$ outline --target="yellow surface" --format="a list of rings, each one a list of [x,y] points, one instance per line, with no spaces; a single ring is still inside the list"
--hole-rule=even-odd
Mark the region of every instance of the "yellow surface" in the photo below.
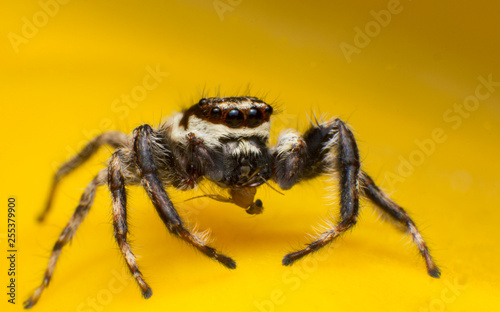
[[[201,229],[212,229],[213,244],[237,260],[238,268],[231,271],[197,253],[194,249],[169,235],[141,188],[130,189],[130,220],[134,250],[140,255],[139,264],[155,294],[145,301],[128,273],[112,236],[109,193],[102,187],[90,213],[71,244],[64,249],[51,284],[32,311],[316,311],[492,311],[500,307],[499,260],[500,183],[499,172],[500,72],[499,1],[344,1],[184,1],[74,1],[49,7],[50,15],[45,12],[38,1],[10,1],[1,13],[0,70],[2,197],[0,281],[3,290],[0,299],[1,311],[16,311],[41,280],[51,248],[74,208],[84,187],[110,155],[106,148],[62,184],[46,224],[35,224],[35,217],[42,208],[54,170],[93,136],[109,128],[129,132],[142,123],[157,124],[163,117],[198,100],[203,89],[213,96],[219,88],[224,95],[243,94],[249,85],[251,93],[279,103],[282,113],[274,121],[273,140],[284,127],[304,129],[312,113],[343,117],[355,128],[365,168],[414,217],[442,270],[442,279],[430,279],[414,246],[390,224],[380,221],[369,203],[364,202],[358,226],[334,245],[289,268],[281,266],[282,256],[307,242],[306,235],[338,205],[327,206],[326,181],[310,182],[279,195],[265,185],[257,191],[265,206],[264,215],[250,217],[238,207],[202,199],[181,203],[194,194],[172,193],[181,213]],[[17,304],[7,304],[6,207],[8,195],[17,197]],[[155,68],[162,72],[157,84],[148,79],[150,90],[140,94],[146,76]],[[489,77],[497,84],[488,88],[478,86]],[[121,96],[135,96],[138,101],[128,106]],[[471,111],[453,112],[455,103],[463,108],[465,103]]]

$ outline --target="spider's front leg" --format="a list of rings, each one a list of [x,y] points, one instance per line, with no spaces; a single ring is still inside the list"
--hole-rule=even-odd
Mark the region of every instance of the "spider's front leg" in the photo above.
[[[429,275],[436,278],[440,277],[440,271],[434,262],[425,243],[414,222],[403,208],[398,205],[377,187],[370,176],[360,169],[359,155],[354,136],[343,121],[336,119],[336,120],[311,127],[302,137],[294,132],[286,132],[280,136],[276,148],[273,178],[281,188],[288,189],[298,182],[312,178],[335,171],[339,173],[341,194],[340,203],[340,221],[331,229],[322,234],[319,239],[309,244],[305,249],[286,255],[283,260],[283,265],[290,265],[295,261],[331,242],[341,234],[356,224],[359,206],[359,193],[368,198],[393,220],[403,227],[412,237],[426,264]]]
[[[292,132],[287,132],[279,138],[276,149],[275,170],[274,179],[282,189],[288,189],[301,180],[314,177],[333,169],[329,168],[333,162],[333,158],[329,153],[329,149],[335,149],[337,154],[341,188],[340,209],[340,221],[331,229],[326,232],[317,240],[309,244],[306,248],[286,255],[283,259],[283,265],[290,265],[295,261],[317,250],[331,242],[341,234],[356,224],[359,206],[358,176],[360,168],[359,155],[353,134],[339,118],[331,122],[314,127],[305,133],[303,138]]]
[[[147,125],[143,125],[134,130],[134,158],[143,186],[154,205],[160,217],[171,233],[176,235],[195,247],[207,256],[216,260],[225,266],[232,269],[236,268],[236,264],[234,260],[224,255],[219,253],[213,248],[205,244],[203,240],[190,232],[185,226],[169,198],[159,177],[158,167],[155,163],[154,157],[152,151],[152,141],[153,129]]]

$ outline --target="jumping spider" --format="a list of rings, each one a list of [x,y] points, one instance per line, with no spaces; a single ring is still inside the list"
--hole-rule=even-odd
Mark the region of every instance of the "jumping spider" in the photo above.
[[[87,186],[75,211],[54,245],[42,283],[24,304],[24,308],[30,308],[37,302],[44,288],[48,286],[62,248],[70,241],[92,205],[97,187],[106,183],[112,195],[114,235],[120,250],[132,275],[141,289],[144,299],[152,296],[152,290],[145,281],[136,263],[136,258],[127,240],[127,206],[126,185],[139,185],[143,186],[168,230],[195,247],[203,253],[231,269],[236,267],[235,261],[209,246],[186,227],[170,200],[164,187],[174,187],[181,190],[190,190],[205,178],[227,192],[227,197],[219,196],[214,199],[233,203],[246,209],[248,214],[261,214],[263,209],[262,201],[254,198],[257,187],[271,180],[284,190],[289,189],[299,182],[315,178],[321,175],[337,173],[340,181],[340,217],[338,222],[303,249],[286,255],[282,261],[282,265],[288,265],[331,242],[356,224],[359,206],[359,195],[363,196],[374,202],[381,211],[410,234],[426,264],[428,275],[438,278],[440,274],[415,224],[405,211],[378,188],[368,174],[361,170],[358,150],[353,134],[342,120],[336,119],[311,125],[303,135],[293,130],[282,131],[275,146],[268,146],[273,108],[256,97],[213,97],[202,99],[188,109],[175,115],[155,129],[148,125],[143,125],[135,129],[130,137],[120,132],[106,132],[96,137],[76,156],[61,166],[55,175],[45,210],[38,219],[43,220],[50,208],[55,191],[61,179],[88,159],[102,145],[106,144],[115,149],[107,168],[101,170]]]

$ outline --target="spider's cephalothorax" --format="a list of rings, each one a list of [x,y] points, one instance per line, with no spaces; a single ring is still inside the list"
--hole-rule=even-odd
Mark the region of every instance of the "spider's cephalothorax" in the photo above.
[[[170,137],[185,146],[191,146],[195,149],[207,151],[206,160],[199,156],[199,161],[192,161],[190,165],[194,163],[201,167],[200,176],[207,176],[211,181],[215,182],[221,186],[233,188],[248,187],[254,187],[260,185],[271,177],[271,156],[268,151],[268,143],[270,132],[270,117],[273,111],[271,106],[258,99],[257,98],[213,98],[203,99],[183,113],[181,120],[177,123],[176,117],[168,126]],[[204,154],[193,151],[195,156]]]
[[[203,180],[207,180],[220,188],[225,195],[205,195],[215,200],[232,203],[244,208],[248,214],[260,214],[263,210],[262,200],[253,200],[258,187],[271,179],[282,189],[289,189],[299,182],[335,172],[339,179],[340,191],[340,213],[338,222],[303,249],[286,255],[283,259],[283,265],[287,265],[328,244],[356,224],[359,207],[359,197],[363,196],[375,203],[379,210],[409,233],[425,261],[429,276],[440,277],[440,271],[434,263],[426,245],[415,224],[405,211],[377,187],[371,177],[360,168],[359,154],[353,134],[342,120],[336,119],[314,124],[302,135],[293,130],[286,130],[281,133],[275,146],[269,146],[270,124],[273,108],[262,100],[252,97],[203,98],[186,110],[173,116],[155,130],[147,124],[136,128],[131,137],[119,132],[107,132],[95,138],[76,156],[63,165],[56,173],[45,209],[38,220],[43,220],[50,208],[56,188],[61,178],[86,161],[102,145],[106,144],[117,150],[113,154],[106,169],[101,170],[86,188],[74,213],[55,244],[42,283],[25,303],[25,308],[30,308],[37,302],[44,288],[48,286],[62,248],[72,237],[90,209],[98,186],[107,184],[113,198],[113,222],[115,239],[130,271],[140,288],[144,297],[149,298],[152,292],[139,269],[128,241],[126,185],[142,185],[169,231],[195,247],[206,255],[233,269],[237,266],[232,259],[218,252],[186,227],[170,200],[165,188],[172,187],[182,190],[192,189]]]

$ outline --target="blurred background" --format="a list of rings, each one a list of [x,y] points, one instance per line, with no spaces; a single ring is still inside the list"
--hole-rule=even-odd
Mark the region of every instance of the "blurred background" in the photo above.
[[[52,282],[33,309],[37,311],[215,311],[331,311],[335,310],[408,311],[488,311],[499,304],[499,219],[500,187],[499,168],[500,98],[499,23],[500,5],[497,1],[324,1],[308,2],[235,0],[195,1],[83,1],[41,0],[4,3],[0,15],[0,91],[2,147],[1,197],[4,207],[0,229],[1,251],[0,279],[2,287],[7,286],[7,198],[16,197],[17,246],[16,305],[10,304],[4,292],[0,301],[2,311],[17,311],[40,283],[53,245],[72,213],[85,186],[105,164],[111,149],[105,148],[62,183],[46,223],[37,225],[35,217],[42,210],[55,169],[80,149],[89,139],[109,129],[127,132],[144,123],[157,125],[163,118],[198,101],[201,95],[253,95],[264,98],[281,112],[273,120],[272,143],[283,128],[306,129],[313,114],[327,118],[339,116],[354,128],[365,170],[413,216],[443,273],[441,279],[430,278],[413,243],[389,223],[381,221],[371,204],[364,201],[358,226],[331,246],[290,267],[280,266],[283,255],[308,243],[307,233],[339,208],[326,189],[332,183],[321,179],[298,186],[282,195],[263,185],[256,196],[264,201],[265,213],[251,217],[238,207],[203,199],[183,201],[201,193],[169,191],[181,214],[202,230],[211,229],[213,244],[238,262],[237,270],[227,270],[169,235],[143,190],[134,186],[129,193],[131,239],[140,267],[153,290],[153,297],[145,301],[126,269],[112,234],[110,196],[105,186],[99,190],[93,207],[71,244],[64,248]]]

